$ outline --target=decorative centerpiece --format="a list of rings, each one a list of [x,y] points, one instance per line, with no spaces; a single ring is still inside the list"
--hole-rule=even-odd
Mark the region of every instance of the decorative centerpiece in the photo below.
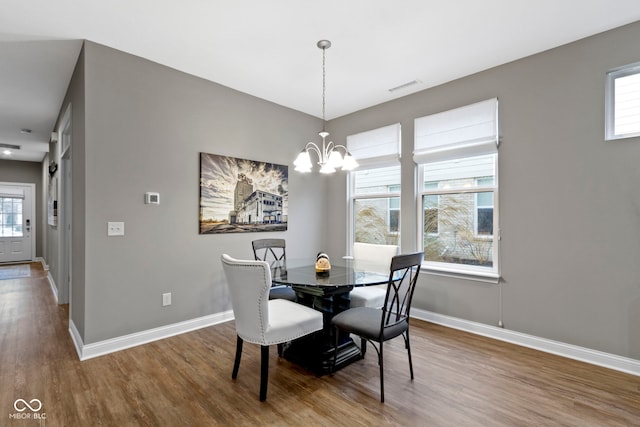
[[[329,258],[327,254],[320,251],[317,256],[315,266],[316,274],[321,275],[329,275],[331,268],[330,262]]]

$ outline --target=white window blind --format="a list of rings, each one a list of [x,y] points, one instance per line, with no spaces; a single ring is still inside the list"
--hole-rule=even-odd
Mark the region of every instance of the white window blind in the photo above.
[[[0,188],[0,198],[13,198],[24,199],[25,197],[24,190],[19,188],[12,188],[2,187],[4,188]]]
[[[497,152],[498,140],[498,98],[488,100],[416,119],[415,121],[414,160],[417,164],[423,164],[429,162],[449,160],[463,156],[473,156],[493,153]]]
[[[349,151],[359,164],[360,166],[365,168],[373,165],[380,166],[398,164],[400,157],[400,123],[387,126],[353,135],[347,136],[347,147]]]

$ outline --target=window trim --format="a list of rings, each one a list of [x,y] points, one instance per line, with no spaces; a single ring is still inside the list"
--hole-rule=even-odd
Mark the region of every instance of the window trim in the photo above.
[[[626,77],[632,75],[640,74],[640,62],[625,65],[608,71],[606,75],[605,94],[605,141],[611,141],[640,136],[640,132],[621,134],[615,134],[615,83],[616,79]]]

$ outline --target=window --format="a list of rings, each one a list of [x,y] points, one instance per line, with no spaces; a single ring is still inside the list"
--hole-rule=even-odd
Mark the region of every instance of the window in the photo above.
[[[438,212],[439,200],[439,195],[425,192],[425,193],[422,199],[423,211],[423,230],[426,235],[436,235],[439,230],[438,224],[439,224]],[[438,186],[438,182],[424,182],[424,190],[437,190]]]
[[[494,195],[492,191],[477,193],[476,196],[476,208],[475,227],[476,235],[480,236],[483,235],[493,236],[493,207]],[[495,174],[492,170],[491,174],[494,176],[481,178],[477,178],[477,187],[488,187],[493,189],[494,179]]]
[[[13,197],[6,195],[0,195],[0,237],[23,237],[23,231],[22,226],[23,222],[23,198],[17,197]]]
[[[349,197],[350,201],[349,210],[350,248],[353,242],[359,242],[379,244],[399,244],[400,220],[400,167],[399,158],[400,126],[397,124],[347,137],[347,145],[349,150],[359,163],[360,167],[350,173]]]
[[[610,140],[631,137],[640,136],[640,62],[615,69],[607,73],[606,86],[606,116],[605,120],[606,126],[606,139]]]
[[[498,278],[498,246],[493,239],[497,235],[498,213],[496,202],[498,198],[497,161],[497,98],[453,110],[416,119],[414,159],[418,165],[420,210],[419,217],[420,242],[425,253],[425,265],[426,269]]]
[[[400,201],[399,197],[393,197],[388,199],[389,201],[388,211],[389,213],[388,221],[389,227],[389,233],[399,233],[399,225],[400,215],[399,217],[400,209]]]

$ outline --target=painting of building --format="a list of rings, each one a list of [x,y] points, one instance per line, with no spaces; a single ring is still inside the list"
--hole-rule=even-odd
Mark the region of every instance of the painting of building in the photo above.
[[[200,234],[270,231],[283,231],[287,230],[288,208],[288,166],[212,154],[200,153]]]

